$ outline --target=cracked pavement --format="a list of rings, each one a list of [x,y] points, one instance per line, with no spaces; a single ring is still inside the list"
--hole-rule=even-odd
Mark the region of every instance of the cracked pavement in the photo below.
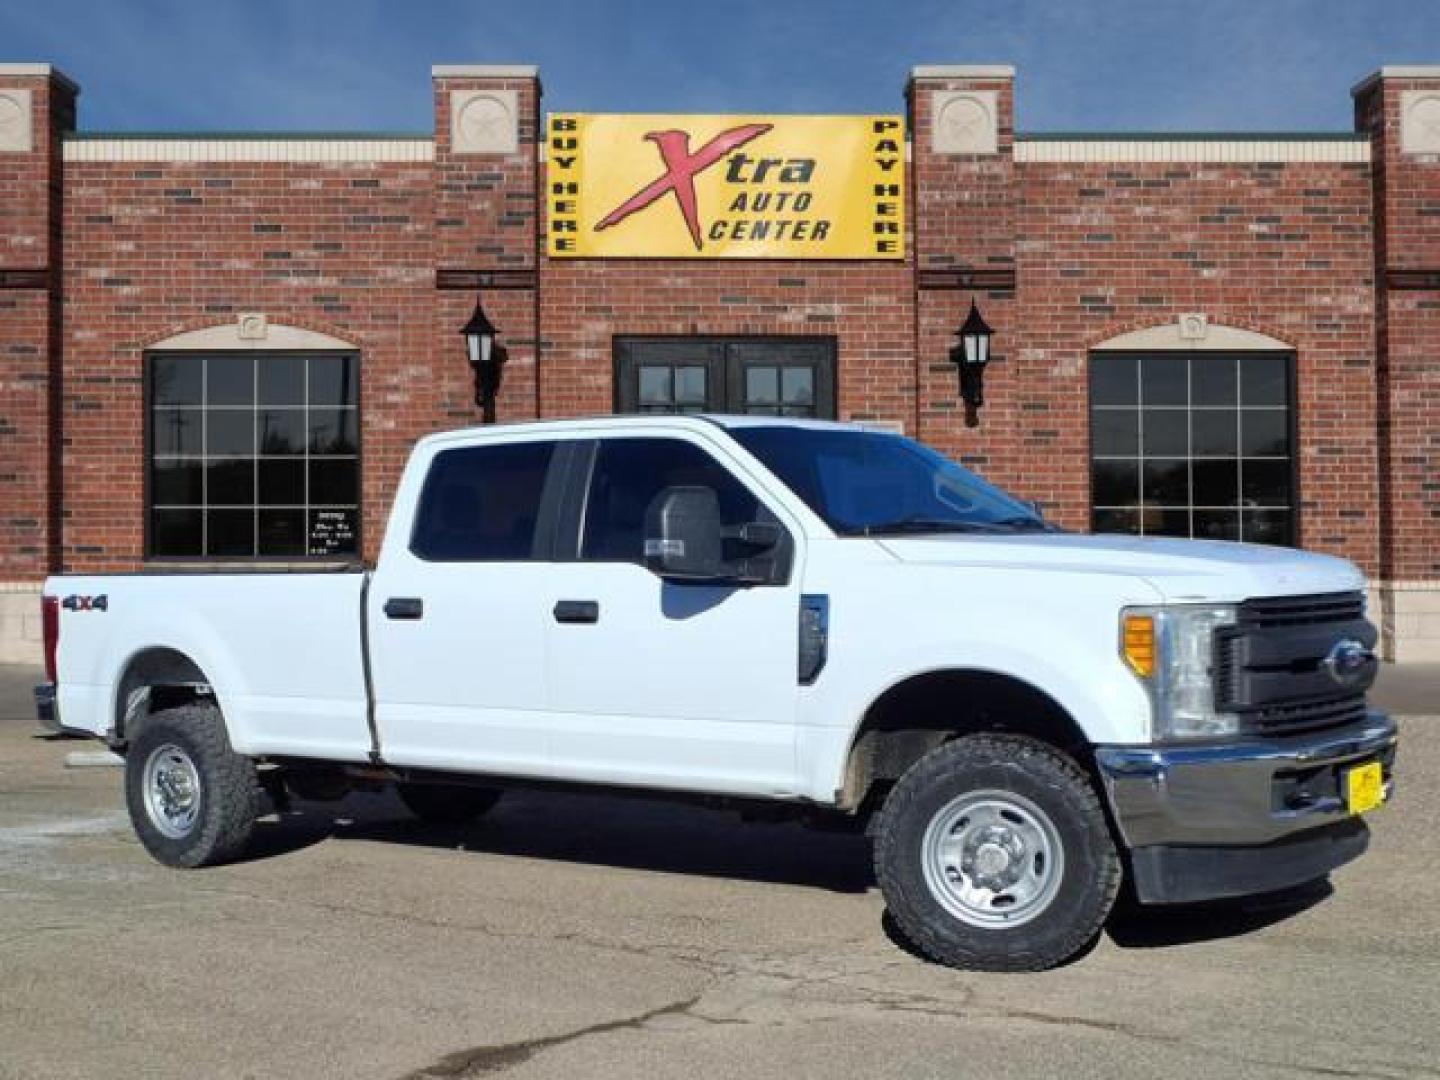
[[[1397,802],[1375,816],[1372,852],[1321,889],[1274,903],[1119,915],[1090,954],[1063,970],[1026,977],[956,973],[918,961],[889,938],[863,839],[759,823],[697,808],[597,796],[515,794],[475,827],[445,833],[411,822],[393,796],[360,794],[264,823],[256,858],[230,867],[182,873],[156,866],[133,839],[123,813],[118,769],[64,769],[65,755],[90,743],[37,739],[27,693],[36,671],[0,667],[0,1077],[334,1077],[403,1080],[479,1077],[807,1077],[1100,1076],[1440,1078],[1440,719],[1412,719],[1403,729]]]

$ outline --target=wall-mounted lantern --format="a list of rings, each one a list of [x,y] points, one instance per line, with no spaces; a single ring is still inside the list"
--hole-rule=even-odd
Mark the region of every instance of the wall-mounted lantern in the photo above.
[[[475,403],[481,410],[482,424],[495,423],[495,401],[500,387],[503,367],[507,358],[506,350],[497,343],[497,329],[490,321],[477,297],[476,308],[461,331],[466,343],[467,359],[474,375]]]
[[[960,341],[949,350],[950,361],[957,366],[959,374],[960,393],[965,406],[965,424],[969,427],[979,426],[978,410],[983,406],[983,374],[990,357],[990,340],[993,332],[981,315],[973,298],[971,308],[964,322],[957,332]]]

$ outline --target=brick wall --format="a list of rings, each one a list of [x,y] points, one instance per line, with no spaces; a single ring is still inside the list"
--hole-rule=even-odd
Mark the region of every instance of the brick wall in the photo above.
[[[71,160],[61,165],[59,133],[73,125],[73,94],[57,78],[0,76],[0,84],[31,87],[38,139],[33,153],[0,155],[0,270],[54,271],[63,310],[41,277],[0,291],[0,581],[35,581],[56,563],[73,570],[133,569],[143,556],[143,350],[180,331],[230,323],[245,310],[354,343],[361,357],[364,551],[375,555],[395,482],[415,437],[477,420],[459,332],[480,293],[509,353],[498,409],[502,420],[611,411],[615,335],[822,335],[837,339],[840,416],[896,422],[1082,529],[1088,522],[1087,355],[1123,331],[1172,324],[1183,311],[1282,340],[1298,355],[1300,540],[1306,547],[1345,555],[1390,584],[1440,581],[1435,541],[1440,487],[1434,479],[1440,400],[1434,356],[1440,308],[1435,286],[1396,288],[1394,273],[1440,269],[1440,166],[1397,149],[1400,94],[1436,81],[1379,79],[1357,97],[1357,126],[1373,135],[1373,165],[1327,161],[1051,161],[1016,155],[1013,79],[1002,69],[919,69],[910,90],[911,161],[906,262],[551,260],[542,257],[544,166],[539,154],[540,82],[524,69],[436,69],[433,160],[232,161]],[[973,297],[997,332],[980,427],[966,427],[948,352]],[[956,153],[936,151],[937,103],[960,91],[994,100],[994,147]],[[455,105],[480,92],[514,104],[515,146],[478,153],[451,132]],[[63,442],[63,521],[53,530],[62,490],[52,466]],[[1391,275],[1377,301],[1377,265]]]
[[[271,322],[319,330],[360,348],[364,514],[363,533],[372,552],[384,523],[384,504],[413,440],[430,429],[467,420],[469,387],[460,364],[438,362],[429,166],[406,163],[158,162],[70,162],[66,194],[64,461],[66,482],[63,557],[67,569],[100,571],[133,567],[143,555],[143,354],[148,346],[183,331],[234,322],[239,312],[264,311]]]
[[[59,377],[58,351],[59,307],[55,286],[62,254],[59,212],[62,198],[60,136],[74,125],[75,88],[56,74],[38,68],[28,75],[0,69],[0,91],[19,91],[6,104],[29,97],[29,150],[0,150],[0,582],[35,580],[57,565],[58,472],[55,468],[58,442],[53,412]]]
[[[1019,320],[1025,329],[1015,363],[1016,394],[996,394],[1014,402],[1022,426],[1054,433],[1031,441],[1031,454],[1004,449],[994,464],[1009,474],[1032,471],[1040,458],[1062,463],[1052,481],[1070,523],[1086,523],[1088,350],[1121,332],[1174,321],[1181,312],[1204,312],[1212,322],[1267,334],[1296,348],[1298,382],[1300,541],[1309,548],[1344,555],[1374,574],[1378,556],[1373,500],[1375,481],[1372,265],[1367,167],[1306,162],[1283,164],[1024,164],[1019,175]]]
[[[1215,323],[1261,332],[1295,347],[1298,356],[1301,540],[1307,547],[1347,556],[1373,574],[1378,566],[1378,532],[1372,508],[1376,480],[1370,184],[1366,165],[1325,163],[1013,162],[1008,82],[917,78],[912,88],[916,199],[919,217],[921,393],[922,436],[1018,493],[1041,501],[1056,520],[1074,528],[1089,526],[1088,356],[1091,349],[1122,332],[1174,322],[1181,312],[1203,312]],[[970,89],[994,90],[999,102],[999,147],[993,158],[933,153],[929,128],[936,93]],[[957,403],[955,368],[942,361],[974,295],[997,333],[980,428],[965,428]],[[924,271],[955,263],[985,285],[984,270],[1014,264],[1016,289],[926,289]]]
[[[485,310],[500,332],[500,341],[508,352],[496,415],[501,422],[537,416],[536,344],[539,334],[536,282],[539,253],[539,182],[540,82],[535,76],[507,75],[442,74],[434,77],[435,159],[433,174],[433,248],[429,257],[436,270],[462,272],[463,289],[442,293],[436,305],[436,355],[453,364],[458,356],[463,361],[458,332],[474,308],[477,288],[483,291]],[[476,92],[515,96],[516,150],[509,154],[469,153],[457,147],[451,121],[456,97]],[[455,424],[475,422],[472,406]]]
[[[1440,658],[1440,343],[1440,152],[1408,152],[1401,139],[1401,112],[1407,93],[1440,91],[1440,77],[1422,78],[1383,74],[1356,89],[1356,127],[1372,136],[1377,234],[1375,261],[1380,281],[1376,353],[1379,370],[1380,446],[1382,462],[1380,495],[1384,553],[1380,570],[1384,615],[1392,637],[1404,641],[1412,654]]]
[[[737,263],[548,260],[541,272],[541,323],[543,330],[541,411],[546,417],[603,413],[613,410],[612,335],[817,335],[837,338],[838,406],[840,416],[909,424],[914,411],[912,279],[905,264],[789,262]]]

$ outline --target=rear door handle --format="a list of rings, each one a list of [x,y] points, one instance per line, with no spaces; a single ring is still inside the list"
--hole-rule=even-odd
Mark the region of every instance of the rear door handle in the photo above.
[[[561,600],[556,602],[553,611],[554,619],[560,623],[593,624],[598,622],[599,616],[599,604],[595,601],[583,600]]]
[[[388,618],[396,620],[420,620],[423,616],[423,600],[419,598],[390,598],[384,603],[383,612]]]

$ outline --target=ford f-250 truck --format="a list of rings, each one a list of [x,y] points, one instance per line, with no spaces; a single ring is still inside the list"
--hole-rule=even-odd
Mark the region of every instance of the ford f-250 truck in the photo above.
[[[874,839],[876,877],[895,922],[923,953],[945,964],[980,969],[1039,969],[1072,958],[1098,933],[1127,874],[1138,902],[1164,904],[1277,890],[1324,876],[1366,848],[1365,814],[1389,797],[1396,726],[1365,701],[1377,667],[1359,572],[1345,560],[1239,543],[1065,534],[1023,504],[915,441],[858,426],[777,419],[649,416],[492,427],[425,437],[412,452],[374,571],[61,576],[46,582],[43,599],[51,684],[37,690],[42,720],[102,738],[126,757],[127,805],[142,844],[163,864],[191,868],[239,856],[259,815],[288,795],[340,797],[350,786],[390,784],[420,818],[457,824],[485,812],[510,785],[555,782],[666,792],[866,828]]]

